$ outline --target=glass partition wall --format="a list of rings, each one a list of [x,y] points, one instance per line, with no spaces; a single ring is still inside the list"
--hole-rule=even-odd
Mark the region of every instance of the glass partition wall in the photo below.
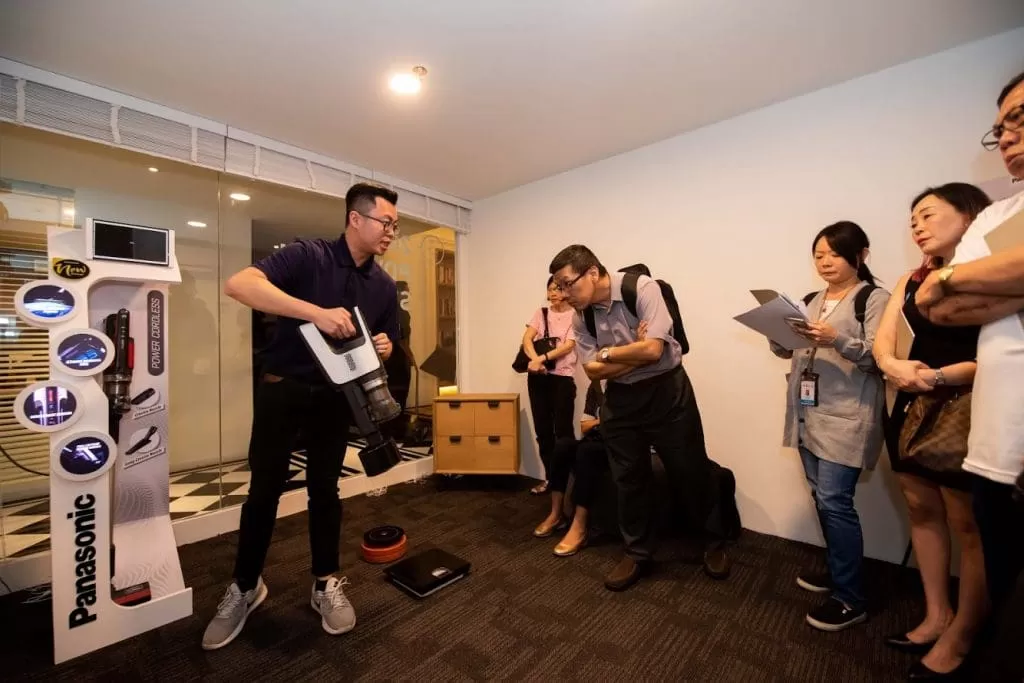
[[[223,295],[223,283],[231,274],[298,238],[338,238],[344,225],[344,201],[12,125],[0,125],[0,448],[0,559],[20,557],[48,550],[48,436],[25,431],[14,419],[11,406],[21,387],[48,376],[48,345],[46,332],[25,326],[14,313],[13,294],[25,281],[47,278],[46,229],[49,224],[80,228],[86,216],[173,229],[183,282],[170,288],[169,307],[170,426],[169,443],[171,516],[178,519],[242,503],[248,488],[247,454],[254,386],[259,373],[259,349],[273,331],[273,322]],[[405,354],[389,366],[395,395],[410,410],[427,409],[440,387],[454,383],[455,308],[454,295],[455,232],[402,217],[400,235],[381,264],[398,281]],[[304,457],[294,458],[294,486],[302,486]]]

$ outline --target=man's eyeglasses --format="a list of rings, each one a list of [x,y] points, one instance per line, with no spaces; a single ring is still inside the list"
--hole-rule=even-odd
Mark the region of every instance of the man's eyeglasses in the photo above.
[[[1024,105],[1021,105],[1008,112],[1001,122],[993,126],[983,137],[981,143],[984,148],[989,151],[996,150],[999,146],[999,142],[1005,131],[1021,131],[1024,126]]]
[[[391,219],[383,219],[359,212],[358,213],[365,218],[373,220],[379,223],[382,227],[385,233],[389,233],[393,236],[397,237],[400,233],[399,225],[397,220],[392,221]]]
[[[571,280],[561,282],[555,281],[554,286],[555,284],[556,289],[562,292],[566,292],[574,286],[586,273],[586,271],[583,272]]]

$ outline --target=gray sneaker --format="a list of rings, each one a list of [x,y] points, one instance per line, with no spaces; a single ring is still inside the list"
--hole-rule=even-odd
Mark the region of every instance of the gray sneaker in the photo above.
[[[356,617],[354,609],[344,594],[343,587],[349,584],[347,578],[338,579],[332,576],[328,580],[324,591],[317,591],[315,581],[313,588],[311,600],[311,607],[322,616],[322,626],[326,632],[332,635],[339,635],[352,630],[356,624]]]
[[[244,593],[241,592],[236,582],[232,582],[227,589],[218,606],[217,612],[206,628],[202,641],[202,647],[206,650],[214,650],[222,647],[233,641],[245,625],[248,614],[261,604],[268,595],[268,589],[260,577],[255,588]]]

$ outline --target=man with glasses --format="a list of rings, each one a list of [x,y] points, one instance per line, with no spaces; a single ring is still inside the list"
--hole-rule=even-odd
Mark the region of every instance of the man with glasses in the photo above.
[[[399,338],[397,287],[393,279],[376,263],[398,235],[397,194],[387,188],[357,183],[346,194],[346,231],[336,240],[299,240],[232,276],[225,285],[225,294],[256,310],[278,316],[277,332],[263,352],[263,375],[256,391],[249,455],[251,478],[247,500],[242,507],[234,576],[204,634],[201,646],[209,651],[227,645],[241,632],[249,613],[267,597],[268,590],[261,577],[276,518],[278,503],[287,479],[292,451],[300,430],[306,446],[306,476],[313,583],[310,603],[328,634],[343,634],[355,627],[356,616],[342,589],[348,580],[338,578],[342,507],[338,492],[338,481],[347,447],[351,415],[344,395],[330,388],[297,330],[302,323],[313,322],[324,334],[341,339],[356,335],[352,308],[358,306],[382,360],[387,360]]]
[[[968,455],[962,467],[977,475],[974,498],[975,514],[983,544],[989,593],[994,609],[1003,611],[1006,618],[1020,620],[1021,605],[1010,609],[1007,603],[1024,565],[1024,503],[1013,500],[1015,487],[1020,490],[1024,468],[1024,255],[1024,192],[994,204],[980,214],[966,232],[950,265],[930,275],[915,295],[918,306],[933,322],[946,325],[982,325],[977,352],[978,367],[973,390]],[[1007,170],[1016,181],[1024,180],[1024,73],[1019,74],[1002,91],[997,100],[999,110],[995,124],[981,142],[986,149],[999,150]],[[1015,225],[1017,245],[994,254],[986,239],[1004,225]],[[1013,681],[1024,676],[1016,646],[1008,641],[997,650],[1006,652],[1006,662],[1016,661]],[[976,680],[1011,680],[993,671]],[[1005,625],[1002,636],[1010,637]],[[1021,586],[1017,593],[1024,599]]]
[[[608,380],[600,420],[612,475],[617,487],[619,523],[625,546],[625,556],[605,579],[607,589],[621,592],[636,583],[651,565],[655,543],[652,515],[653,476],[650,457],[652,445],[661,459],[674,491],[678,492],[691,528],[702,530],[708,543],[704,556],[704,571],[714,578],[726,578],[730,569],[723,542],[724,533],[711,518],[711,466],[706,452],[700,416],[693,389],[681,363],[681,348],[672,334],[672,321],[657,281],[643,275],[637,281],[636,316],[632,315],[622,297],[623,273],[609,273],[589,248],[576,244],[563,249],[549,265],[555,282],[578,313],[574,321],[578,359],[591,381]],[[596,339],[588,330],[581,313],[589,307],[593,310]],[[637,331],[641,322],[647,324],[645,339],[638,341]]]

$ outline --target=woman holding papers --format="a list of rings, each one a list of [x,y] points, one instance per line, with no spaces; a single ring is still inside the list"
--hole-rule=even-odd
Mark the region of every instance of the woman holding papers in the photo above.
[[[979,327],[939,327],[923,316],[915,305],[914,295],[927,275],[949,261],[968,226],[991,201],[983,191],[970,184],[952,183],[923,191],[911,204],[911,235],[925,257],[922,267],[902,277],[884,314],[874,346],[874,355],[891,388],[898,390],[886,426],[887,448],[908,506],[912,541],[924,585],[926,613],[922,622],[911,630],[886,639],[894,648],[926,655],[914,668],[918,676],[955,671],[963,661],[988,610],[982,546],[972,511],[970,475],[960,469],[962,455],[940,461],[919,451],[909,457],[910,434],[900,441],[905,427],[914,430],[912,437],[918,443],[928,430],[940,429],[938,421],[908,420],[908,415],[918,397],[954,391],[957,386],[969,392],[975,373]],[[959,605],[955,614],[949,598],[950,533],[956,536],[961,549]],[[905,347],[912,336],[909,353]]]
[[[844,221],[822,229],[811,245],[817,271],[828,287],[809,300],[807,322],[794,324],[796,330],[814,346],[790,351],[772,341],[771,348],[777,356],[793,359],[788,388],[785,446],[799,449],[825,540],[828,572],[822,576],[803,572],[796,580],[801,587],[814,592],[829,593],[830,597],[806,616],[809,624],[824,631],[838,631],[866,620],[862,583],[863,539],[859,517],[854,505],[854,493],[861,471],[875,467],[883,441],[881,419],[885,391],[870,351],[889,294],[874,285],[874,279],[865,262],[870,241],[859,225]]]

